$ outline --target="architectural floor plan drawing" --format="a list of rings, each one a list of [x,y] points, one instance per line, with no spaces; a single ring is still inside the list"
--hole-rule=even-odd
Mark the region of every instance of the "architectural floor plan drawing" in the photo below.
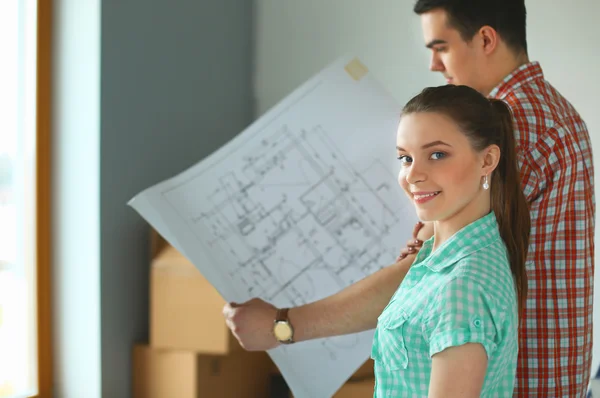
[[[287,305],[298,305],[320,299],[318,284],[335,284],[340,289],[393,262],[399,242],[390,232],[402,225],[403,214],[398,207],[397,197],[399,190],[392,175],[376,160],[364,170],[355,170],[320,126],[296,132],[283,125],[274,135],[263,140],[258,148],[249,148],[242,167],[236,171],[229,171],[218,177],[216,185],[188,216],[193,231],[201,238],[204,231],[210,231],[210,236],[203,242],[209,249],[217,247],[231,256],[231,268],[227,275],[237,289],[246,291],[249,297],[257,296],[272,302],[283,302]],[[175,189],[164,194],[166,199],[176,208],[185,198],[189,184],[182,189]]]
[[[348,58],[336,62],[311,79],[226,145],[188,170],[137,195],[129,204],[174,246],[190,259],[226,300],[240,302],[259,297],[279,307],[303,305],[333,294],[380,269],[393,263],[399,249],[409,238],[416,219],[414,210],[396,182],[398,164],[395,158],[395,133],[400,107],[392,97],[381,88],[357,59]],[[330,397],[369,356],[372,337],[371,331],[353,335],[341,336],[277,348],[270,353],[296,397]]]

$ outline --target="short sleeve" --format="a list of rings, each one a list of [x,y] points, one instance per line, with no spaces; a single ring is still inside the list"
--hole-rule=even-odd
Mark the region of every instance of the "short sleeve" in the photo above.
[[[498,333],[494,316],[497,312],[480,284],[469,278],[460,276],[451,280],[441,288],[429,309],[429,315],[425,323],[425,334],[429,341],[429,353],[430,357],[448,348],[463,345],[467,343],[481,343],[489,358],[496,349],[498,344]]]
[[[571,192],[569,185],[576,185],[577,173],[573,170],[578,169],[577,163],[583,159],[581,152],[586,142],[574,142],[575,133],[571,131],[568,125],[558,123],[546,130],[542,138],[536,141],[536,144],[523,150],[518,149],[518,158],[521,180],[521,186],[528,203],[533,203],[553,184],[560,184],[559,192]]]
[[[534,202],[545,188],[547,183],[538,175],[538,167],[536,166],[531,158],[531,152],[527,152],[519,157],[519,167],[521,178],[521,187],[528,203]]]

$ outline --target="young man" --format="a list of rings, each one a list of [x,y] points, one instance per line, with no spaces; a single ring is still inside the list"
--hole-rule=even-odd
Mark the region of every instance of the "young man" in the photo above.
[[[529,292],[519,334],[519,355],[515,397],[585,397],[591,368],[595,198],[591,144],[585,123],[570,103],[544,79],[540,64],[528,60],[526,37],[526,12],[524,0],[418,0],[413,11],[420,15],[426,45],[432,52],[430,70],[442,73],[450,84],[471,86],[487,96],[504,100],[513,112],[523,190],[530,205],[532,227],[527,265]],[[409,256],[334,295],[314,303],[291,309],[284,318],[294,326],[293,340],[297,341],[356,332],[375,328],[378,317],[403,279],[414,257]],[[281,313],[268,303],[255,299],[241,305],[231,304],[223,308],[227,323],[243,345],[249,350],[266,350],[279,344],[273,332],[273,319]],[[428,239],[433,232],[425,226],[419,233],[420,240]]]

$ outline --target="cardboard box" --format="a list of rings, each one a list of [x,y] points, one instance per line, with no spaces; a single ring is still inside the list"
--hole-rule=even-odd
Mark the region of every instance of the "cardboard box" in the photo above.
[[[215,397],[224,398],[263,398],[268,396],[270,375],[269,371],[272,363],[266,353],[252,353],[243,351],[227,356],[208,356],[185,351],[162,350],[139,344],[134,346],[133,353],[133,398],[211,398]]]
[[[375,382],[373,378],[360,381],[351,381],[346,383],[334,394],[333,398],[372,398],[374,394],[374,386]]]
[[[356,372],[350,377],[349,381],[358,381],[366,379],[370,379],[374,378],[374,362],[370,357],[362,366],[358,368]]]
[[[150,258],[153,259],[158,256],[161,251],[169,245],[169,243],[154,229],[150,227]]]
[[[222,313],[225,301],[214,288],[202,275],[195,266],[173,247],[169,245],[162,245],[152,260],[150,276],[150,345],[155,348],[185,350],[207,354],[224,355],[243,350],[226,325]]]
[[[374,389],[374,364],[373,360],[369,358],[348,380],[334,395],[333,398],[358,398],[367,397],[372,398]],[[272,398],[294,398],[277,366],[273,363],[271,371],[271,378],[270,385]],[[272,395],[275,390],[276,395]]]
[[[374,394],[374,388],[375,382],[373,377],[369,379],[365,379],[361,381],[350,381],[344,384],[333,396],[333,398],[372,398]],[[294,396],[289,392],[289,398],[294,398]]]

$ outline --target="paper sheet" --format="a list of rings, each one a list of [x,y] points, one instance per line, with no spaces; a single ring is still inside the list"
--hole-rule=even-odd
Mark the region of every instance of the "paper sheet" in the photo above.
[[[393,262],[400,249],[410,237],[416,218],[414,209],[397,184],[398,163],[395,152],[395,135],[401,107],[390,94],[383,89],[358,59],[347,56],[332,64],[308,81],[220,149],[181,174],[147,189],[128,203],[164,237],[190,260],[227,301],[242,302],[258,296],[279,307],[296,306],[328,296]],[[296,398],[332,396],[360,365],[369,357],[373,331],[317,340],[277,348],[269,352]]]

